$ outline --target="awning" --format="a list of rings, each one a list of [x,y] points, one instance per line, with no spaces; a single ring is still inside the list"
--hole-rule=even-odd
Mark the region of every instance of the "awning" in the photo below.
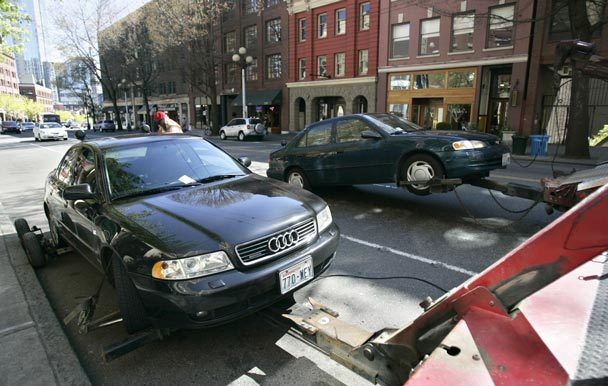
[[[248,106],[277,105],[281,105],[281,90],[265,90],[261,91],[246,91],[246,103]],[[239,94],[232,103],[233,106],[242,106],[242,94]]]

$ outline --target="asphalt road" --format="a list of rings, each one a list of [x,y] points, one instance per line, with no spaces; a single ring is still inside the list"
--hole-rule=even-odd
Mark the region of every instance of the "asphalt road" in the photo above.
[[[314,191],[329,203],[335,222],[341,227],[342,239],[335,262],[324,276],[345,275],[350,277],[322,277],[296,293],[296,299],[303,302],[309,295],[341,313],[342,319],[372,331],[385,327],[402,327],[421,313],[418,303],[428,295],[435,299],[443,293],[439,289],[416,279],[423,279],[448,290],[486,267],[558,217],[558,213],[547,215],[542,205],[538,205],[524,218],[501,210],[486,190],[469,186],[457,188],[462,204],[454,192],[420,197],[386,184],[320,190]],[[100,359],[100,348],[127,337],[120,324],[83,335],[73,326],[66,326],[66,332],[93,384],[163,384],[167,383],[220,385],[231,384],[290,384],[311,385],[366,384],[362,379],[287,334],[285,329],[269,323],[258,314],[221,327],[201,331],[181,331],[160,342],[149,345],[106,365]],[[30,224],[48,228],[41,208],[45,175],[57,165],[63,154],[76,140],[38,143],[28,134],[0,136],[0,202],[11,219],[26,217]],[[59,319],[65,317],[74,306],[95,291],[101,276],[76,253],[68,253],[36,272]],[[269,152],[280,147],[279,141],[243,142],[213,140],[233,156],[249,156],[253,160],[252,171],[265,171]],[[534,184],[542,177],[551,175],[551,165],[538,163],[526,169],[514,165],[493,174],[502,180]],[[97,316],[116,310],[115,293],[109,286],[104,286]],[[527,208],[532,202],[496,194],[502,204],[512,209]],[[366,279],[361,277],[385,278],[389,276],[406,276],[410,279]],[[567,165],[554,165],[566,171],[572,168]]]

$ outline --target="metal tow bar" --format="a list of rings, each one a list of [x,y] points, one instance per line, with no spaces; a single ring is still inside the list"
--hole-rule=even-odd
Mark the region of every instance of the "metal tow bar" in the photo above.
[[[405,346],[384,344],[384,340],[396,330],[390,329],[384,329],[374,333],[368,331],[340,320],[337,312],[309,298],[308,302],[312,308],[298,305],[292,308],[290,314],[283,314],[285,318],[292,320],[303,334],[302,338],[311,343],[318,349],[324,352],[333,360],[352,370],[359,375],[376,384],[385,385],[402,385],[408,378],[411,368],[407,360],[415,354]]]

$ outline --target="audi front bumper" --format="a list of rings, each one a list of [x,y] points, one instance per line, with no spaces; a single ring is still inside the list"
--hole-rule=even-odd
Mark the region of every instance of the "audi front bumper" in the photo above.
[[[275,260],[255,266],[232,270],[196,279],[180,281],[165,281],[142,275],[131,273],[132,278],[153,324],[159,327],[203,328],[225,323],[248,315],[273,304],[290,294],[280,294],[279,272],[311,256],[314,269],[314,277],[318,277],[322,272],[328,268],[337,250],[340,234],[337,226],[332,224],[307,246]],[[301,288],[312,282],[307,281],[295,289]]]

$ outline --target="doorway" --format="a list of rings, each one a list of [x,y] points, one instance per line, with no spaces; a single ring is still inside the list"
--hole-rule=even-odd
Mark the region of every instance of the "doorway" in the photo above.
[[[438,122],[444,122],[444,115],[443,98],[413,98],[412,103],[412,121],[417,124],[427,129],[436,128]]]
[[[497,134],[504,130],[508,130],[508,109],[510,97],[511,83],[511,69],[508,68],[493,70],[491,76],[491,83],[490,94],[487,129],[488,133]]]

